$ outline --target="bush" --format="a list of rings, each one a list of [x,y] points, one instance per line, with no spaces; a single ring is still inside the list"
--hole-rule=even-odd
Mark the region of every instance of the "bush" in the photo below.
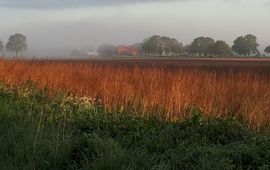
[[[171,122],[153,117],[143,118],[132,113],[128,114],[120,113],[106,113],[102,107],[93,105],[75,97],[66,97],[62,93],[52,96],[48,95],[47,90],[38,90],[33,86],[29,89],[12,88],[2,85],[0,89],[0,169],[91,169],[95,170],[104,169],[146,169],[223,169],[270,169],[270,139],[269,135],[254,132],[235,120],[215,119],[203,119],[199,110],[192,110],[194,116],[180,122]],[[25,95],[25,91],[30,92]]]

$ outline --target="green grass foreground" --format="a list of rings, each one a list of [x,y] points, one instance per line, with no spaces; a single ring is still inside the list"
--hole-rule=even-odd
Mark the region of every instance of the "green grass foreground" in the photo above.
[[[94,106],[88,98],[70,98],[60,94],[50,98],[47,90],[40,91],[33,86],[29,85],[18,88],[12,88],[1,84],[0,91],[0,170],[6,170],[58,169],[109,170],[154,170],[203,169],[207,170],[214,169],[270,169],[270,136],[251,131],[239,123],[233,120],[222,120],[216,119],[202,120],[198,111],[194,111],[193,116],[181,122],[170,122],[155,118],[141,118],[134,113],[127,114],[123,113],[106,113],[101,106]]]

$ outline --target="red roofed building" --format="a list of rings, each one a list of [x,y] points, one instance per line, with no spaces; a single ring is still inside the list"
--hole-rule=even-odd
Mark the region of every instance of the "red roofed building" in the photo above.
[[[122,45],[124,46],[118,46],[117,49],[117,54],[120,55],[130,55],[134,56],[139,55],[141,54],[141,50],[138,48],[134,46],[126,46]]]

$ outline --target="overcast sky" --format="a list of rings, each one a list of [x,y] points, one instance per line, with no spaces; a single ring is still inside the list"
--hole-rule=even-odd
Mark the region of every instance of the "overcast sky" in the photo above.
[[[0,37],[5,43],[10,35],[18,32],[27,35],[29,47],[28,55],[66,55],[73,49],[84,49],[91,48],[95,49],[99,44],[106,43],[112,43],[117,45],[124,44],[130,44],[141,41],[150,35],[157,34],[174,37],[185,44],[190,43],[196,36],[209,36],[217,40],[226,40],[230,45],[237,36],[251,33],[257,36],[262,50],[265,46],[270,44],[270,26],[269,22],[270,12],[270,0],[0,0]]]

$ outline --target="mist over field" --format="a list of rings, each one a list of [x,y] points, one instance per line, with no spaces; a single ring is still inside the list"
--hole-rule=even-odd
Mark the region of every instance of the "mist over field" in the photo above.
[[[127,1],[119,0],[92,0],[88,1],[84,0],[75,1],[69,0],[48,0],[42,1],[26,0],[22,1],[16,0],[0,0],[0,20],[3,21],[0,26],[0,39],[6,43],[9,35],[19,32],[25,34],[28,40],[28,50],[24,55],[33,56],[66,56],[74,49],[90,49],[95,50],[101,43],[111,43],[116,45],[129,44],[140,42],[146,37],[156,34],[174,37],[184,44],[190,43],[195,37],[202,36],[209,36],[217,40],[221,39],[226,41],[231,45],[234,39],[240,35],[253,34],[257,36],[261,52],[270,42],[270,26],[267,22],[270,15],[270,0],[264,0],[171,0],[167,1],[157,0],[131,0]]]

